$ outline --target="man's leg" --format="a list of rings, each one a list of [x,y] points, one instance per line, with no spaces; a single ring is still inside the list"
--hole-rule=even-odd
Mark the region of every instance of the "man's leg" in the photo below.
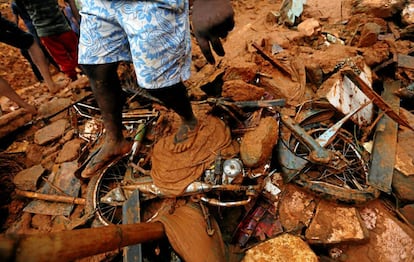
[[[111,64],[89,65],[83,65],[82,67],[87,76],[89,77],[93,93],[100,109],[105,129],[105,133],[104,142],[98,153],[93,157],[81,175],[82,177],[87,178],[96,174],[103,167],[110,163],[112,160],[129,152],[130,148],[130,144],[125,139],[122,132],[122,110],[123,104],[122,91],[119,79],[117,73],[117,69],[118,63],[109,63]]]
[[[186,88],[184,84],[181,82],[177,84],[169,87],[154,89],[148,89],[147,91],[153,96],[157,98],[163,102],[166,107],[173,110],[180,116],[182,123],[174,137],[174,141],[173,141],[175,145],[173,150],[177,152],[181,152],[187,149],[191,146],[194,141],[194,137],[196,132],[198,121],[193,112]]]

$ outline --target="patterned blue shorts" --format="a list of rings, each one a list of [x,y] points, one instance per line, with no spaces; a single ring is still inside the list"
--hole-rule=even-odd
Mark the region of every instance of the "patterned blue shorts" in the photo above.
[[[79,64],[101,64],[122,61],[133,61],[139,86],[150,89],[170,86],[189,78],[191,61],[191,45],[188,8],[188,0],[169,0],[133,1],[82,0],[80,38],[79,45]]]

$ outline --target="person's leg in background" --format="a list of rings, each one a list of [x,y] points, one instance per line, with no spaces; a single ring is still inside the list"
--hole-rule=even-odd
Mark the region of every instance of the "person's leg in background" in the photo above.
[[[29,104],[22,99],[9,84],[6,80],[1,77],[0,78],[0,96],[5,96],[19,105],[20,107],[25,109],[32,114],[36,114],[37,112],[36,108],[32,105]]]

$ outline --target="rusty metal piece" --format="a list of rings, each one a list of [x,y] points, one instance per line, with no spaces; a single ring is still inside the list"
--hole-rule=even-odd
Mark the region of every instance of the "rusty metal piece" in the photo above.
[[[224,202],[220,200],[212,198],[208,198],[208,197],[203,196],[199,198],[201,199],[200,200],[214,206],[225,207],[229,207],[244,206],[250,203],[253,199],[253,197],[252,196],[248,196],[248,198],[244,200],[234,201],[230,201]]]
[[[292,74],[289,69],[285,68],[287,67],[275,59],[271,58],[272,57],[265,52],[265,51],[261,49],[259,45],[255,43],[252,43],[252,45],[263,58],[269,62],[276,68],[280,70],[285,74],[292,78]]]
[[[391,186],[394,171],[395,161],[395,157],[397,149],[397,142],[398,124],[388,116],[383,116],[376,126],[373,151],[371,157],[372,159],[367,181],[369,185],[373,186],[382,191],[390,194],[392,190]],[[400,99],[393,94],[400,86],[400,82],[396,81],[390,83],[386,82],[383,95],[384,99],[390,106],[394,110],[398,112]]]
[[[323,147],[330,144],[344,123],[356,113],[361,110],[368,105],[371,104],[371,101],[367,101],[366,103],[361,105],[353,110],[340,120],[333,125],[317,138],[316,139],[317,142]]]
[[[354,71],[350,70],[344,70],[343,73],[346,76],[360,88],[372,101],[375,105],[376,105],[390,117],[399,124],[409,128],[410,129],[414,131],[414,128],[410,126],[410,125],[406,120],[401,118],[398,113],[395,112],[385,101],[360,78]]]
[[[281,119],[282,123],[302,142],[308,146],[311,150],[309,157],[309,161],[316,163],[325,164],[330,161],[332,156],[329,151],[325,149],[314,139],[301,127],[297,124],[288,116],[282,116]]]
[[[211,236],[215,233],[215,231],[212,225],[209,211],[208,210],[205,206],[202,201],[200,201],[198,202],[202,211],[204,219],[205,219],[207,226],[207,233],[210,237]]]
[[[340,202],[351,204],[363,204],[375,199],[379,197],[380,191],[373,187],[369,187],[364,190],[358,190],[346,188],[338,186],[321,181],[307,181],[301,179],[294,181],[299,185],[313,193],[325,199]]]
[[[140,202],[139,191],[137,190],[132,193],[132,194],[122,207],[122,224],[133,224],[141,222],[140,206]],[[142,244],[138,244],[125,247],[123,261],[127,262],[142,261]]]

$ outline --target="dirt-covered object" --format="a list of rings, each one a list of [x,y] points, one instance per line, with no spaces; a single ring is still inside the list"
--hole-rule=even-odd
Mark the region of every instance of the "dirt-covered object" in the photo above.
[[[271,157],[272,150],[278,139],[279,135],[279,125],[277,121],[272,117],[267,117],[260,120],[258,127],[254,130],[246,133],[243,138],[240,147],[240,152],[241,158],[244,164],[248,167],[257,167],[264,163]]]
[[[230,156],[238,153],[235,148],[230,135],[230,131],[223,121],[213,116],[208,116],[203,119],[199,119],[199,124],[198,131],[193,135],[196,137],[189,137],[189,139],[194,139],[193,145],[187,150],[180,153],[174,152],[174,138],[175,134],[160,139],[154,147],[152,156],[152,163],[151,176],[154,180],[154,184],[161,189],[165,194],[178,195],[183,192],[186,187],[192,182],[199,178],[204,171],[214,162],[215,155],[220,152],[221,154]]]

